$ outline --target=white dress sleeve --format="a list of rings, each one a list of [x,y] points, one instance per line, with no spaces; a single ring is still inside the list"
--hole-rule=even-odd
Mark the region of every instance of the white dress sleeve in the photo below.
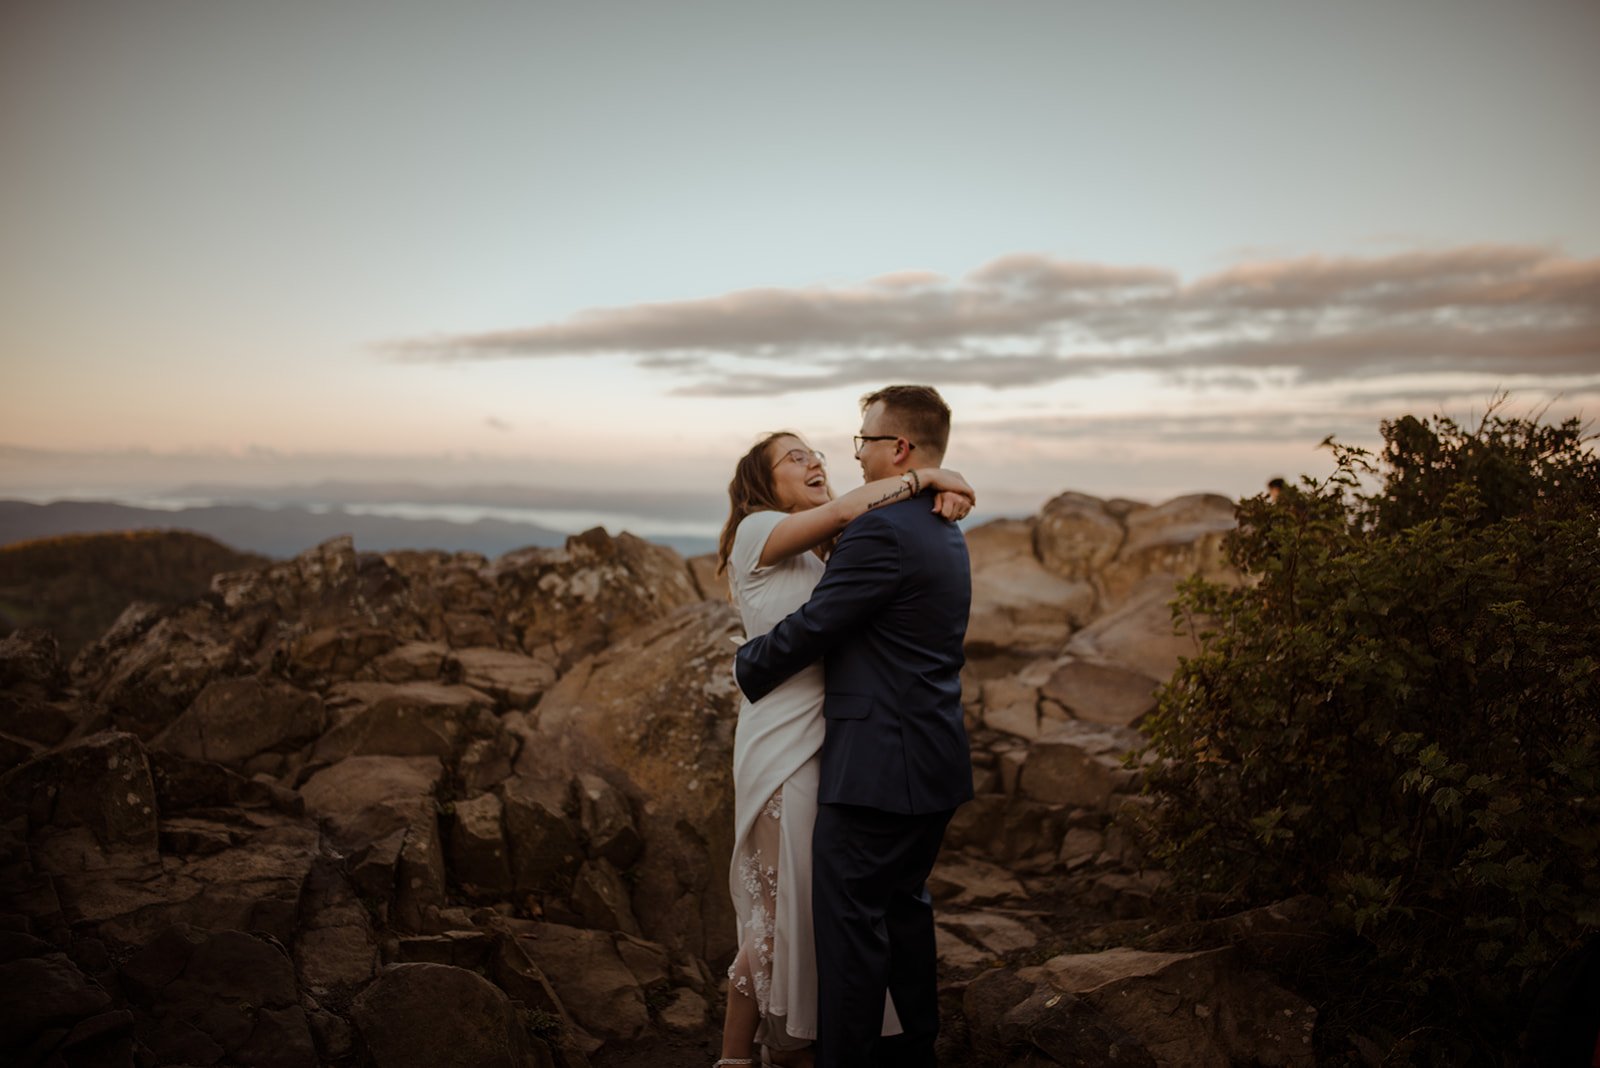
[[[759,511],[746,516],[737,527],[729,558],[730,571],[742,577],[761,575],[775,565],[760,567],[759,561],[766,542],[774,529],[787,517],[786,513],[774,511]]]

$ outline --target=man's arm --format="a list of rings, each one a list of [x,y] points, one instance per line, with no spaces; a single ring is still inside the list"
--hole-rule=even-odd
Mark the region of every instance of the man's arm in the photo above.
[[[870,514],[857,520],[840,536],[823,577],[806,604],[777,624],[772,630],[743,644],[736,655],[735,672],[739,687],[751,701],[758,700],[799,670],[820,658],[838,641],[886,601],[900,581],[900,549],[897,531],[887,522]]]

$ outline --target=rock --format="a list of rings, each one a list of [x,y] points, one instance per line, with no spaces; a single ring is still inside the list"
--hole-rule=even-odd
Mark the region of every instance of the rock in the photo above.
[[[624,934],[615,939],[616,951],[643,990],[655,990],[665,987],[670,981],[673,969],[671,960],[665,949],[658,944]]]
[[[1281,902],[1208,921],[1189,923],[1166,929],[1148,938],[1148,948],[1167,950],[1187,950],[1202,946],[1224,944],[1235,946],[1250,960],[1273,969],[1291,968],[1311,954],[1324,950],[1333,936],[1327,922],[1329,909],[1324,901],[1308,895],[1301,895]]]
[[[151,747],[236,768],[260,753],[290,751],[318,738],[327,723],[321,699],[277,679],[259,676],[216,681],[207,686],[183,714],[155,738]]]
[[[105,866],[108,854],[131,855],[141,860],[154,858],[158,844],[156,793],[143,746],[133,734],[106,731],[42,755],[0,777],[0,799],[5,817],[25,816],[36,862],[53,871],[81,869],[90,855],[92,866]]]
[[[122,984],[139,1011],[137,1027],[139,1037],[161,1063],[225,1063],[264,1068],[314,1068],[319,1064],[306,1013],[299,1003],[293,969],[282,948],[234,929],[210,932],[183,925],[170,927],[133,955],[118,969]]]
[[[557,678],[556,666],[547,659],[538,659],[517,653],[488,648],[458,648],[453,654],[460,665],[462,683],[491,695],[507,709],[530,709]]]
[[[635,935],[639,934],[639,928],[632,911],[628,889],[613,866],[603,858],[586,862],[577,874],[572,891],[572,904],[587,926],[598,930],[619,931]]]
[[[1317,1010],[1274,984],[1262,973],[1241,967],[1233,950],[1226,949],[1192,953],[1157,953],[1121,948],[1100,953],[1058,956],[1038,967],[1020,969],[1017,976],[1027,982],[1048,983],[1054,990],[1082,998],[1147,1049],[1158,1065],[1224,1067],[1238,1063],[1289,1066],[1313,1066],[1312,1036]]]
[[[518,942],[549,980],[572,1016],[588,1031],[607,1040],[633,1040],[649,1026],[649,1014],[638,981],[618,953],[611,934],[552,924],[530,924]]]
[[[974,1049],[995,1049],[1002,1042],[1002,1021],[1011,1008],[1022,1002],[1036,989],[1035,984],[1020,979],[1011,969],[993,968],[973,978],[962,993],[962,1013],[968,1025]]]
[[[1001,650],[1027,655],[1053,654],[1060,650],[1074,629],[1088,621],[1095,607],[1095,590],[1087,581],[1069,581],[1043,566],[1035,554],[1033,520],[1000,519],[966,532],[972,568],[972,603],[966,640],[969,655],[982,656]]]
[[[39,943],[27,956],[0,962],[0,1002],[6,1009],[0,1016],[0,1051],[20,1049],[32,1044],[45,1030],[53,1028],[69,1029],[79,1021],[98,1015],[111,1007],[111,998],[99,984],[85,976],[67,956],[46,943]]]
[[[498,592],[498,616],[516,636],[522,649],[531,655],[547,658],[562,672],[585,657],[701,598],[679,554],[626,533],[612,538],[600,527],[567,539],[565,549],[526,549],[503,555],[490,571]]]
[[[963,973],[990,966],[995,963],[996,955],[986,950],[974,946],[945,927],[936,925],[935,930],[936,956],[943,972]]]
[[[511,777],[517,752],[516,736],[503,728],[489,736],[468,741],[456,763],[456,774],[463,790],[469,793],[479,793],[493,788]]]
[[[662,1027],[669,1032],[681,1034],[698,1034],[706,1031],[710,1021],[710,1008],[705,998],[689,989],[677,988],[671,992],[658,1014]]]
[[[1037,737],[1040,731],[1038,708],[1038,688],[1011,677],[988,680],[982,684],[982,723],[988,728],[1031,740]]]
[[[1215,494],[1196,494],[1172,499],[1158,506],[1136,510],[1124,519],[1127,535],[1114,560],[1102,571],[1102,580],[1110,602],[1117,603],[1151,575],[1166,575],[1184,578],[1194,574],[1213,580],[1237,580],[1237,576],[1227,562],[1224,546],[1225,536],[1237,527],[1233,501]]]
[[[1034,527],[1034,544],[1036,556],[1046,568],[1070,582],[1084,582],[1096,577],[1116,556],[1125,536],[1124,526],[1100,499],[1069,491],[1055,497],[1043,506]]]
[[[370,915],[353,888],[331,858],[318,858],[303,887],[300,928],[294,943],[296,969],[301,982],[321,999],[333,994],[340,1002],[372,979],[378,968],[377,940]]]
[[[350,872],[359,892],[387,901],[393,898],[396,908],[395,922],[409,930],[420,930],[425,907],[444,903],[445,869],[435,810],[435,792],[444,771],[436,757],[353,756],[315,773],[300,790],[308,811],[326,822],[332,842],[350,857]]]
[[[509,852],[504,836],[501,799],[493,793],[485,793],[475,798],[454,803],[448,854],[450,871],[455,881],[477,895],[503,898],[510,894],[512,886]]]
[[[1022,885],[1007,869],[982,860],[947,851],[940,856],[927,882],[927,888],[934,900],[942,905],[957,908],[968,908],[1024,899],[1027,895]]]
[[[505,994],[480,976],[464,969],[434,963],[391,964],[352,1004],[352,1018],[374,1068],[536,1068],[555,1068],[548,1047],[530,1036],[512,1003]]]
[[[1001,1041],[1010,1046],[1026,1045],[1046,1054],[1052,1064],[1125,1068],[1157,1068],[1158,1062],[1140,1042],[1083,999],[1044,988],[1035,990],[1007,1012],[999,1027]]]
[[[524,742],[518,772],[550,774],[547,765],[558,764],[572,770],[610,767],[609,781],[624,786],[636,811],[645,848],[634,865],[633,910],[643,933],[650,939],[706,959],[719,959],[734,952],[735,923],[724,887],[732,844],[732,736],[739,700],[732,673],[733,636],[741,632],[733,610],[725,605],[697,601],[666,619],[638,631],[569,671],[543,698],[537,711],[539,739]]]
[[[591,851],[620,870],[626,870],[638,857],[643,847],[627,797],[600,776],[580,772],[573,782],[578,797],[580,825],[588,840]]]
[[[1130,729],[1068,721],[1054,726],[1039,737],[1031,748],[1019,780],[1019,793],[1035,800],[1081,808],[1107,808],[1115,791],[1129,791],[1137,781],[1137,771],[1122,766],[1123,755],[1142,746],[1143,738]]]
[[[1135,727],[1155,705],[1156,680],[1135,671],[1068,658],[1060,664],[1040,690],[1041,697],[1059,704],[1078,720],[1124,727]]]
[[[530,774],[509,779],[501,786],[505,826],[510,852],[512,878],[518,891],[566,894],[583,862],[583,847],[571,820],[567,816],[563,806],[569,795],[566,784]]]
[[[465,930],[455,929],[436,934],[401,936],[398,941],[397,959],[401,962],[442,964],[481,972],[487,965],[494,949],[495,939],[489,933],[479,930]]]
[[[0,639],[0,722],[9,736],[35,744],[16,750],[17,764],[30,755],[34,746],[53,746],[64,740],[78,719],[71,704],[69,690],[70,678],[62,662],[56,638],[48,630],[33,626],[22,628]]]
[[[295,637],[288,644],[282,667],[289,676],[298,680],[323,684],[338,680],[352,680],[365,673],[373,661],[392,651],[401,640],[388,630],[373,626],[352,625],[344,619],[336,623],[310,630]]]
[[[1015,919],[996,912],[968,911],[940,915],[937,920],[938,925],[979,947],[990,955],[1001,956],[1019,950],[1032,948],[1039,940],[1026,926]]]
[[[994,794],[980,796],[958,808],[946,831],[944,848],[982,855],[1006,865],[1047,854],[1053,857],[1058,851],[1067,825],[1068,817],[1065,806]]]
[[[1134,590],[1120,607],[1075,634],[1065,652],[1078,659],[1132,671],[1156,680],[1167,680],[1177,667],[1179,658],[1197,655],[1200,647],[1191,632],[1174,633],[1170,603],[1176,595],[1176,583],[1170,576],[1158,575],[1147,580]]]
[[[1059,854],[1059,862],[1070,869],[1081,867],[1093,861],[1104,849],[1104,836],[1099,832],[1086,828],[1073,828],[1068,830],[1062,842]]]
[[[726,574],[717,574],[717,561],[715,553],[707,553],[691,557],[686,562],[690,576],[702,599],[719,603],[731,603],[731,596]]]
[[[144,739],[152,738],[184,712],[207,685],[218,678],[249,674],[254,670],[230,635],[223,630],[205,602],[169,609],[137,604],[130,606],[104,636],[83,651],[74,663],[82,694],[108,709],[111,724]]]
[[[459,663],[454,660],[449,646],[441,642],[425,641],[414,641],[402,644],[377,659],[371,666],[371,674],[379,681],[391,683],[420,682],[439,682],[460,683]]]
[[[357,755],[432,756],[451,761],[471,739],[493,736],[499,728],[492,712],[492,701],[486,694],[470,687],[421,682],[400,684],[357,682],[336,686],[329,699],[334,724],[317,742],[311,758],[316,761],[334,761]]]
[[[98,929],[102,935],[124,943],[141,944],[156,931],[179,921],[214,928],[248,927],[291,939],[301,885],[317,848],[317,831],[269,786],[244,780],[215,765],[203,765],[191,776],[184,760],[164,754],[147,755],[132,734],[95,735],[50,753],[0,779],[7,811],[27,815],[31,857],[41,873],[50,876],[51,893],[63,922]],[[159,855],[162,832],[157,810],[166,814],[168,848],[198,847],[196,855]],[[186,804],[222,804],[205,818],[184,817]],[[275,798],[290,811],[273,809]]]

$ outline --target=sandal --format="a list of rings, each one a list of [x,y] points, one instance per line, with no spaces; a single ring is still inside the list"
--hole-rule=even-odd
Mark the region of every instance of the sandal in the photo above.
[[[755,1063],[753,1058],[722,1058],[715,1062],[712,1068],[720,1068],[720,1066],[737,1066],[752,1065]]]

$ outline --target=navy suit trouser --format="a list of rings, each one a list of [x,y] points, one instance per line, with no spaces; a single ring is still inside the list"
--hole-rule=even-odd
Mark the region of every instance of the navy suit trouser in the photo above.
[[[925,886],[954,810],[910,816],[852,805],[820,804],[813,839],[813,913],[818,974],[818,1013],[817,1068],[883,1067],[924,1068],[935,1064],[934,1045],[938,1032],[937,962],[932,904]],[[905,1034],[881,1039],[886,989],[893,997]]]

